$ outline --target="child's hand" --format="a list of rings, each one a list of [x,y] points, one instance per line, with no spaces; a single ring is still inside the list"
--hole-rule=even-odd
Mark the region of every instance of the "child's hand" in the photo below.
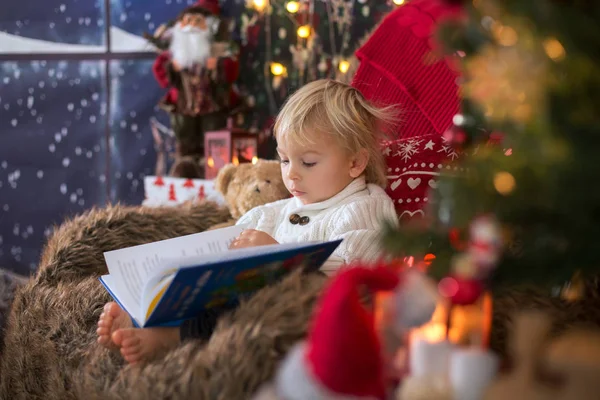
[[[237,249],[251,247],[261,246],[265,245],[278,244],[278,242],[271,236],[264,232],[252,229],[242,231],[239,237],[234,240],[230,246],[230,249]]]

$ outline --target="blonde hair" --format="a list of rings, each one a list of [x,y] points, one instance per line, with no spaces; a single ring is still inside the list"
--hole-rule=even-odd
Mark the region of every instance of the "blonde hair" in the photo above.
[[[397,124],[397,109],[391,106],[380,108],[368,102],[358,90],[347,84],[332,80],[323,79],[308,83],[289,97],[277,117],[274,127],[274,133],[277,141],[291,141],[299,145],[316,144],[317,135],[328,134],[351,154],[356,154],[362,149],[367,149],[369,160],[364,173],[367,182],[375,184],[385,188],[387,183],[386,166],[381,148],[381,144],[387,129]]]

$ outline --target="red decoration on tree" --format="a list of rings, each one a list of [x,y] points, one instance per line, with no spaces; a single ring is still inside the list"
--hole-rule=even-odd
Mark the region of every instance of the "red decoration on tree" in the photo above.
[[[156,180],[154,181],[154,185],[157,186],[164,186],[164,182],[161,176],[157,176]]]
[[[200,199],[204,199],[205,197],[205,192],[204,185],[201,185],[199,190],[198,197]]]
[[[483,293],[484,287],[481,281],[477,279],[465,279],[454,276],[448,276],[440,281],[438,286],[440,294],[450,300],[453,305],[470,305],[475,303]]]
[[[489,135],[488,144],[488,145],[497,146],[495,145],[500,145],[504,139],[504,133],[500,132],[493,132]]]
[[[192,180],[193,179],[187,179],[183,185],[183,187],[188,188],[194,188],[195,186]]]
[[[466,243],[461,237],[461,233],[459,229],[455,228],[451,228],[449,231],[449,239],[451,244],[456,250],[461,251],[465,249],[466,247]]]
[[[176,197],[175,188],[174,184],[171,184],[169,190],[169,196],[168,200],[171,201],[177,201]]]

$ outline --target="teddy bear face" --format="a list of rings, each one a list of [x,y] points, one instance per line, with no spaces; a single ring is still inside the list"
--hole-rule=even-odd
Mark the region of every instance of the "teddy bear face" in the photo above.
[[[238,165],[229,164],[220,170],[215,182],[215,187],[223,196],[229,208],[232,217],[239,218],[248,211],[255,207],[290,197],[281,177],[281,171],[279,162],[267,160],[260,160],[255,164],[246,163]]]

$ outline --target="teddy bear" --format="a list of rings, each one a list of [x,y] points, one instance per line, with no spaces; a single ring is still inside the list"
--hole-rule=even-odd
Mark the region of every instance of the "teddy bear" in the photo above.
[[[215,179],[215,188],[223,197],[232,217],[231,221],[214,226],[214,229],[234,224],[237,219],[253,208],[261,205],[290,197],[289,193],[285,186],[281,176],[280,165],[278,161],[261,159],[255,164],[246,163],[237,165],[229,164],[222,168]]]

